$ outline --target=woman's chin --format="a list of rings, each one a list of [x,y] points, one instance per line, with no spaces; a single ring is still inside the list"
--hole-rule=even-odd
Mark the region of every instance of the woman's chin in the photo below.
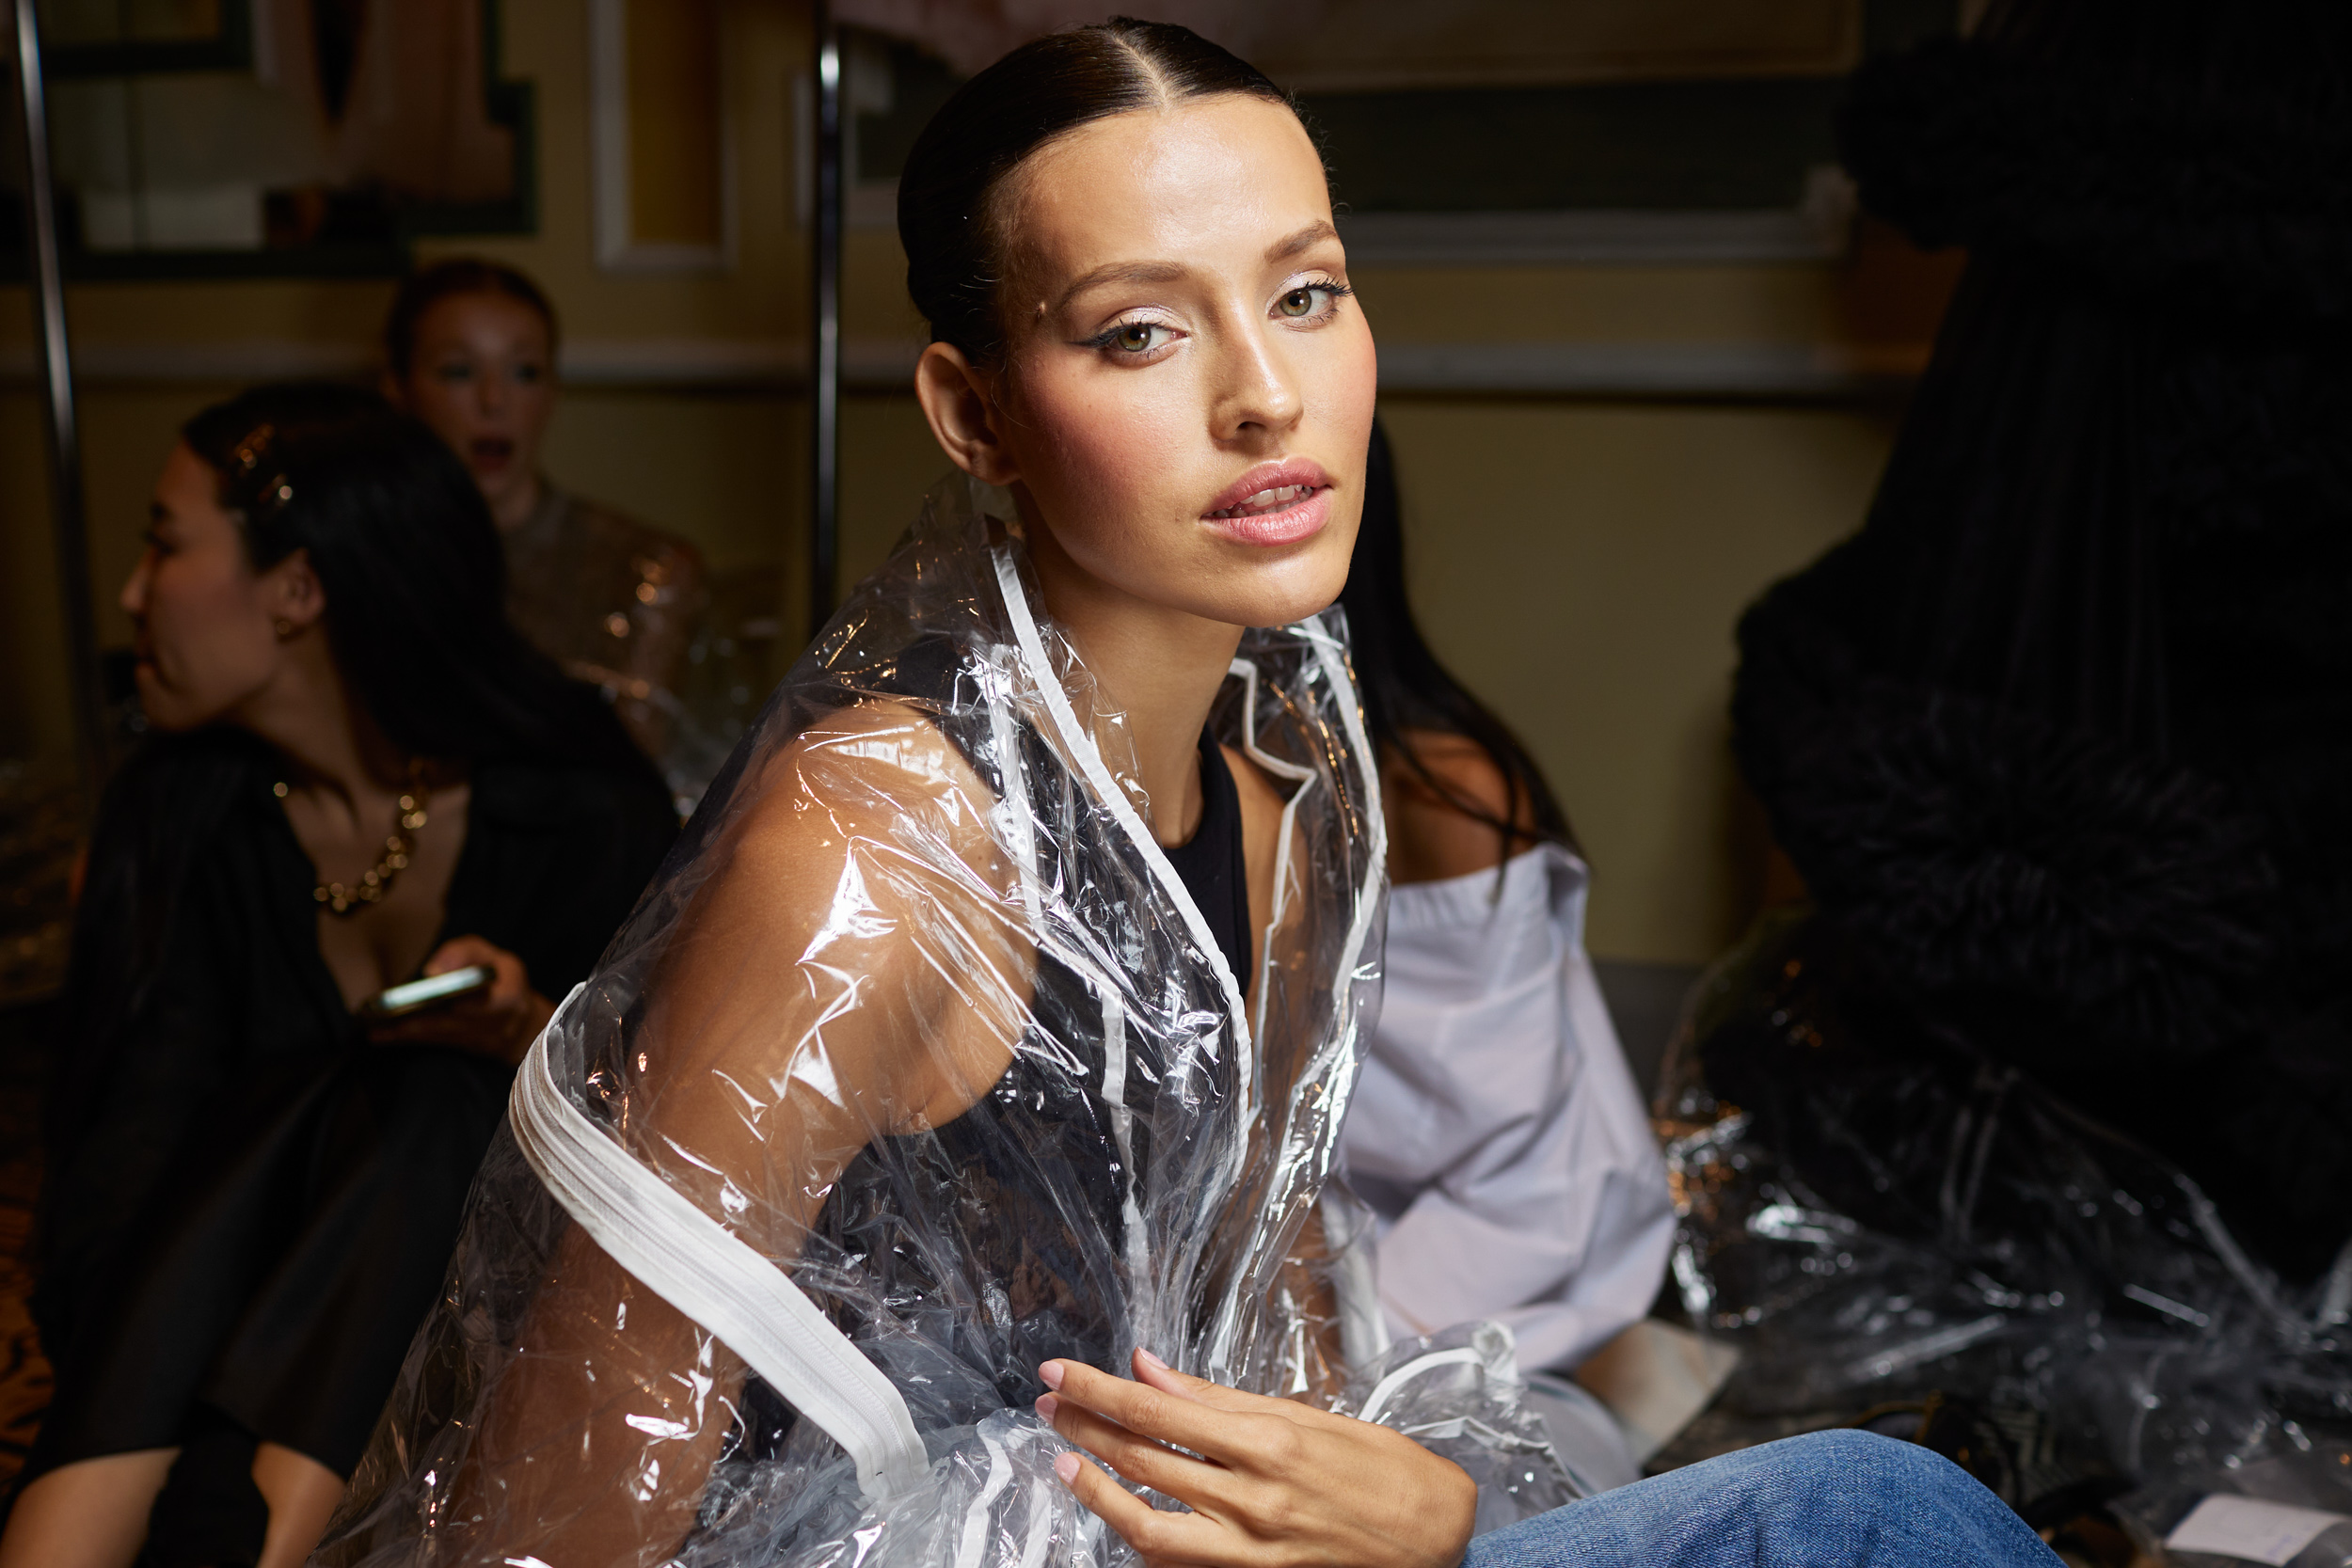
[[[143,661],[135,667],[135,679],[140,702],[140,713],[149,730],[165,734],[183,734],[203,727],[221,717],[221,706],[189,700],[183,693],[164,685],[151,665]]]
[[[1196,612],[1225,624],[1245,626],[1284,626],[1314,615],[1336,602],[1345,579],[1344,569],[1335,575],[1311,570],[1290,572],[1271,571],[1263,573],[1260,580],[1231,585],[1228,591],[1217,594],[1215,606],[1197,608]]]
[[[218,713],[199,713],[179,705],[164,705],[150,706],[142,705],[142,716],[150,732],[169,735],[183,735],[203,728],[220,718]]]
[[[1242,595],[1249,601],[1252,612],[1232,624],[1265,626],[1287,626],[1318,613],[1335,603],[1346,582],[1349,555],[1345,548],[1332,548],[1319,538],[1315,546],[1279,562],[1269,562],[1253,571]]]

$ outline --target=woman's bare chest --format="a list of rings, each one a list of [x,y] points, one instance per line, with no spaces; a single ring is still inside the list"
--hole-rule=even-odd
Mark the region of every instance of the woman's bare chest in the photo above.
[[[313,871],[318,950],[347,1007],[413,975],[433,948],[444,924],[448,893],[464,846],[469,800],[469,786],[458,783],[433,791],[423,800],[422,824],[402,832],[400,812],[365,813],[340,821],[289,800],[288,818]],[[373,900],[357,895],[361,887],[376,892]],[[335,909],[340,892],[344,910]]]

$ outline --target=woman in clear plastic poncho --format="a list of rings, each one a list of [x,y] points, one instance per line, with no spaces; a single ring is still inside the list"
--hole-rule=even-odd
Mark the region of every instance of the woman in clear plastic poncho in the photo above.
[[[1121,21],[1026,45],[959,91],[913,150],[900,194],[913,294],[934,325],[917,388],[940,442],[975,484],[949,483],[787,679],[594,979],[568,998],[521,1069],[506,1136],[486,1161],[442,1306],[426,1323],[320,1560],[331,1564],[761,1564],[1025,1568],[1146,1560],[1249,1567],[1453,1568],[1473,1531],[1563,1499],[1541,1428],[1518,1407],[1508,1335],[1482,1325],[1388,1347],[1319,1198],[1374,1000],[1384,845],[1375,773],[1334,616],[1358,515],[1375,373],[1312,144],[1266,79],[1182,29]],[[1913,1485],[1897,1445],[1866,1437],[1791,1467],[1770,1457],[1629,1488],[1470,1541],[1470,1563],[1696,1561],[1648,1543],[1694,1533],[1756,1561],[2025,1564],[2048,1550],[1995,1502]],[[1154,1510],[1072,1445],[1189,1510]]]
[[[566,1002],[522,1071],[511,1129],[485,1164],[444,1307],[424,1326],[326,1561],[821,1561],[858,1531],[888,1560],[1076,1560],[1118,1546],[1053,1474],[1066,1443],[1034,1414],[1042,1362],[1121,1369],[1138,1345],[1192,1374],[1409,1423],[1429,1401],[1488,1453],[1486,1516],[1502,1520],[1565,1498],[1538,1430],[1514,1413],[1505,1339],[1466,1334],[1433,1356],[1345,1340],[1317,1205],[1375,990],[1383,851],[1377,788],[1332,603],[1350,559],[1375,380],[1371,334],[1349,294],[1320,164],[1295,117],[1262,75],[1181,29],[1120,24],[1032,45],[1016,84],[933,124],[901,185],[912,287],[935,329],[918,386],[935,432],[961,470],[787,679],[594,979]],[[1457,1553],[1478,1502],[1464,1471],[1393,1431],[1267,1400],[1269,1418],[1384,1454],[1372,1483],[1333,1495],[1332,1522],[1399,1542],[1414,1562]],[[968,283],[999,273],[995,236],[1017,225],[1025,240],[996,300]],[[1122,199],[1143,159],[1149,209]]]

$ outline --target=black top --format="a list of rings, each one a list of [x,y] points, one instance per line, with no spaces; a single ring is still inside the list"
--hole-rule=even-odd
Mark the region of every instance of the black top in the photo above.
[[[1248,904],[1248,881],[1237,787],[1225,756],[1214,736],[1205,726],[1200,743],[1203,809],[1200,824],[1188,842],[1164,852],[1201,911],[1238,984],[1248,990],[1253,947]]]
[[[1073,1063],[1035,1037],[1025,1038],[1000,1080],[960,1117],[930,1132],[884,1137],[889,1156],[871,1147],[841,1176],[793,1273],[867,1354],[898,1371],[904,1340],[866,1320],[874,1302],[970,1301],[972,1277],[1003,1281],[1002,1299],[951,1334],[963,1363],[926,1365],[900,1384],[925,1429],[977,1421],[996,1408],[1023,1406],[1043,1391],[1035,1368],[1059,1356],[1115,1370],[1135,1335],[1119,1304],[1125,1206],[1137,1172],[1152,1165],[1152,1102],[1162,1064],[1142,1054],[1125,1073],[1126,1148],[1112,1125],[1117,1107],[1102,1099],[1100,1056]],[[1238,788],[1215,736],[1204,728],[1200,745],[1204,812],[1191,839],[1166,853],[1236,977],[1246,986],[1252,948]],[[741,1464],[775,1457],[796,1424],[792,1411],[755,1376],[719,1462],[717,1486]],[[1081,1022],[1100,1006],[1080,976],[1041,954],[1032,1003],[1046,1039],[1100,1040]],[[953,673],[934,647],[912,654],[893,683],[898,693],[934,701]],[[908,1217],[948,1214],[970,1257],[939,1257],[936,1233]],[[1029,759],[1033,786],[1053,793],[1051,757],[1041,750]],[[1074,1224],[1063,1207],[1078,1192],[1093,1205],[1089,1223]],[[979,752],[945,729],[977,762]]]
[[[1248,882],[1237,786],[1213,729],[1205,723],[1199,741],[1203,799],[1203,816],[1192,837],[1181,847],[1162,849],[1206,921],[1237,982],[1247,990],[1253,949],[1248,904]],[[960,649],[949,639],[934,636],[915,640],[889,667],[842,672],[841,701],[847,705],[877,692],[917,703],[931,710],[946,737],[996,787],[1004,786],[985,759],[985,746],[969,728],[980,703],[959,686],[965,680]],[[1042,752],[1029,761],[1034,777],[1049,777],[1058,769]]]
[[[164,744],[132,766],[99,825],[89,893],[80,912],[49,1122],[52,1165],[42,1196],[42,1269],[36,1313],[59,1382],[33,1462],[37,1470],[94,1454],[176,1444],[201,1405],[345,1473],[357,1459],[414,1330],[439,1284],[473,1170],[500,1119],[511,1069],[471,1052],[370,1045],[318,951],[314,871],[274,795],[267,752],[215,738]],[[504,763],[474,769],[463,851],[447,891],[440,940],[472,933],[518,955],[536,990],[556,1000],[587,976],[675,835],[675,815],[651,771]],[[136,896],[140,878],[110,872],[155,819],[192,842],[173,897]],[[120,932],[151,926],[157,902],[170,907],[146,985]],[[158,802],[216,787],[219,812],[171,816]]]

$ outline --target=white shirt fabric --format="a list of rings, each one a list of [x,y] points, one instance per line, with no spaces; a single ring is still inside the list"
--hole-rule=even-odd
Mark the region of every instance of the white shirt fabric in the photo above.
[[[1647,1311],[1662,1278],[1675,1224],[1661,1159],[1582,942],[1588,871],[1566,848],[1547,845],[1519,854],[1496,872],[1394,888],[1389,909],[1385,987],[1378,1025],[1343,1131],[1343,1154],[1350,1185],[1379,1217],[1376,1275],[1391,1333],[1422,1335],[1460,1322],[1492,1318],[1515,1330],[1522,1370],[1572,1368]]]

